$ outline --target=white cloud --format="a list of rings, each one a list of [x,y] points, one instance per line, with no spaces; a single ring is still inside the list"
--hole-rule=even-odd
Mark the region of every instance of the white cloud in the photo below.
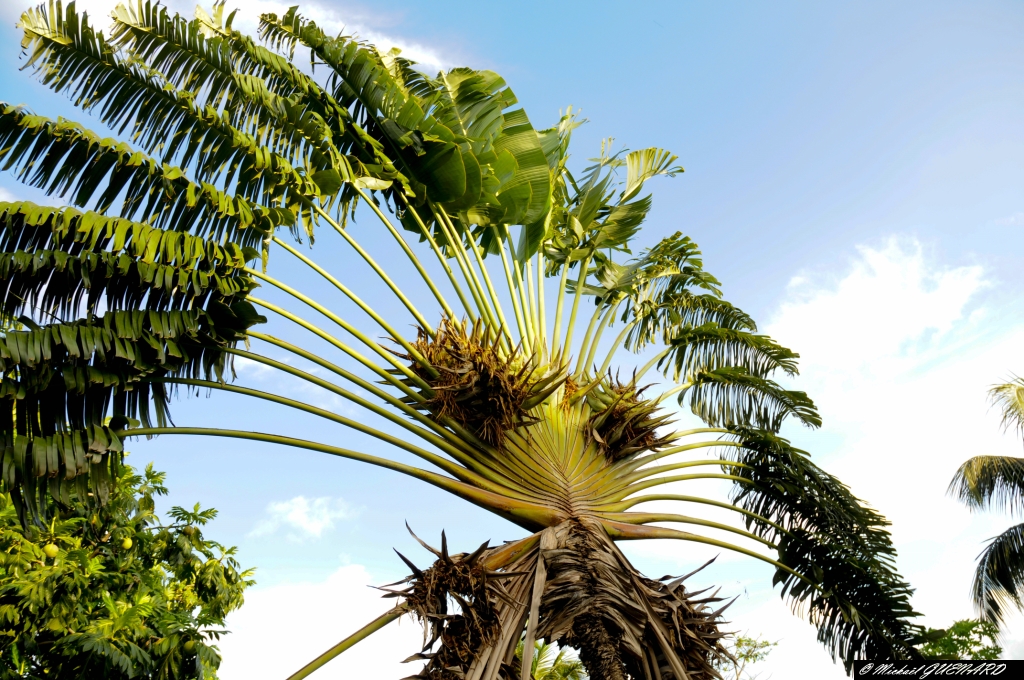
[[[1024,226],[1024,212],[1019,212],[1012,215],[996,220],[995,223],[1001,226]]]
[[[400,48],[404,56],[420,64],[430,73],[453,66],[439,50],[428,45],[393,35],[379,28],[379,18],[355,14],[350,16],[323,3],[303,2],[300,6],[301,13],[315,22],[329,34],[343,34],[358,37],[386,50],[392,47]],[[271,0],[248,0],[244,2],[233,2],[229,0],[226,5],[226,12],[239,8],[233,27],[245,33],[255,35],[260,15],[264,13],[283,14],[293,2],[275,2]],[[92,25],[103,27],[115,6],[125,0],[77,0],[76,6],[79,12],[88,12]],[[194,14],[195,2],[191,0],[166,0],[162,3],[172,12],[191,18]],[[0,14],[16,19],[31,3],[25,0],[24,7],[17,3],[3,2]],[[212,6],[212,0],[205,0],[198,3],[208,12]]]
[[[977,453],[1020,455],[1020,441],[1000,429],[998,415],[986,402],[987,387],[1012,372],[1024,372],[1024,313],[996,308],[984,293],[999,292],[982,266],[945,266],[930,259],[918,241],[894,238],[874,247],[860,247],[842,273],[830,275],[804,271],[793,277],[784,299],[764,331],[801,354],[801,376],[792,384],[812,395],[822,411],[825,426],[816,433],[794,427],[784,433],[891,520],[900,573],[917,589],[913,602],[927,625],[938,628],[973,615],[968,591],[976,557],[984,541],[1018,521],[1001,513],[973,514],[944,494],[958,465]],[[729,612],[729,628],[782,641],[757,671],[791,680],[846,677],[815,639],[815,628],[791,613],[751,560],[747,569],[734,554],[723,552],[703,580],[715,582],[715,567],[726,567],[734,580],[720,582],[727,597],[751,589]],[[694,562],[722,551],[703,546],[660,541],[626,546],[627,552],[643,562]],[[1002,641],[1007,659],[1024,656],[1024,616],[1009,623]],[[686,513],[730,523],[730,513],[697,507]],[[678,491],[720,497],[724,490],[704,481],[704,490],[693,487]],[[733,536],[715,536],[738,544]]]
[[[0,201],[7,202],[14,202],[18,200],[13,192],[3,187],[0,187]]]
[[[268,365],[245,357],[235,357],[233,363],[235,371],[238,375],[258,380],[266,376],[274,373],[274,367]]]
[[[258,523],[254,529],[250,532],[250,536],[263,536],[271,534],[283,528],[293,530],[289,537],[298,540],[319,537],[334,526],[336,520],[349,519],[356,514],[343,500],[326,497],[308,499],[303,496],[298,496],[288,501],[270,503],[267,508],[267,517]]]
[[[821,433],[788,432],[803,446],[817,453],[816,460],[891,519],[901,572],[917,590],[913,602],[928,626],[941,627],[973,615],[968,594],[974,560],[984,540],[1007,528],[1014,520],[999,513],[975,515],[945,496],[946,486],[960,462],[976,454],[1020,455],[1020,443],[999,429],[998,414],[987,408],[986,388],[1012,370],[1021,370],[1024,321],[1019,313],[992,308],[982,295],[992,285],[980,266],[944,266],[929,259],[916,241],[892,239],[877,247],[861,247],[845,273],[832,279],[806,273],[793,279],[787,297],[765,331],[802,354],[799,388],[810,392],[821,408],[825,420]],[[843,677],[842,667],[832,666],[814,638],[814,628],[788,614],[776,595],[733,619],[738,626],[783,641],[764,665],[767,672],[793,679]],[[1003,641],[1008,657],[1024,650],[1021,628],[1010,625]]]
[[[382,600],[380,591],[367,587],[378,583],[362,565],[350,565],[339,568],[326,581],[285,584],[264,588],[256,587],[247,593],[245,606],[228,617],[226,628],[232,632],[218,643],[224,659],[218,675],[222,680],[277,680],[289,676],[307,663],[393,606],[394,600]],[[362,641],[319,670],[315,676],[318,680],[361,678],[400,678],[415,674],[419,670],[418,663],[400,664],[402,660],[420,649],[422,642],[422,628],[407,616]]]

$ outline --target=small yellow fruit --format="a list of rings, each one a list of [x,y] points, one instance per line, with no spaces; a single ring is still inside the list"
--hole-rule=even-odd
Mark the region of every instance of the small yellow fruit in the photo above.
[[[130,549],[132,547],[133,543],[132,539],[130,538],[126,538],[121,542],[121,547],[126,550]]]
[[[183,644],[184,651],[190,653],[194,650],[195,646],[195,642],[192,640],[188,640]]]
[[[43,547],[43,551],[46,557],[52,559],[56,558],[59,552],[59,548],[55,544],[49,543]]]

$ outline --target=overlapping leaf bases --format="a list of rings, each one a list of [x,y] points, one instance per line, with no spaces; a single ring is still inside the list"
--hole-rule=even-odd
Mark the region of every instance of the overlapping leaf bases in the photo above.
[[[636,239],[653,205],[647,182],[683,172],[665,149],[614,150],[609,139],[589,165],[570,159],[571,133],[582,121],[569,109],[550,129],[535,128],[506,82],[495,73],[459,67],[431,76],[396,51],[384,51],[350,36],[329,34],[294,9],[260,18],[259,40],[235,30],[221,3],[189,20],[147,0],[131,0],[115,7],[106,36],[73,7],[52,1],[22,15],[26,70],[109,130],[110,136],[0,102],[0,167],[54,199],[55,206],[0,203],[0,319],[23,319],[0,337],[0,423],[3,485],[20,505],[23,522],[41,521],[46,497],[67,498],[70,485],[102,502],[125,436],[201,434],[300,447],[379,466],[444,489],[531,532],[525,542],[446,559],[414,575],[404,611],[418,610],[437,639],[423,651],[429,677],[463,673],[474,680],[508,678],[519,641],[528,657],[538,636],[577,644],[593,679],[625,677],[665,680],[711,677],[718,646],[718,611],[677,584],[644,579],[618,551],[615,541],[659,538],[732,550],[773,564],[785,599],[808,613],[827,649],[850,669],[853,659],[915,656],[910,589],[897,572],[884,520],[777,435],[789,419],[814,428],[822,422],[810,398],[780,382],[797,376],[797,354],[760,333],[749,316],[726,301],[693,240],[677,232],[639,251]],[[168,403],[180,386],[263,400],[376,438],[374,454],[283,434],[173,424]],[[233,383],[232,358],[240,357],[346,400],[359,417]],[[306,281],[275,279],[277,257],[290,258],[348,300],[340,312],[311,298]],[[691,494],[642,492],[708,478],[730,480],[738,489],[732,503]],[[706,426],[680,431],[665,406],[672,396]],[[723,522],[677,509],[709,507],[748,522]],[[272,335],[270,321],[290,325],[313,344]],[[288,241],[331,248],[319,264]],[[648,373],[660,371],[673,385],[660,393]],[[381,237],[398,248],[378,261]],[[633,508],[656,501],[672,514]]]
[[[517,633],[527,624],[536,638],[576,646],[592,676],[622,680],[626,678],[689,678],[699,680],[719,678],[713,664],[729,654],[719,641],[726,635],[718,629],[725,606],[711,607],[724,600],[715,593],[688,592],[683,583],[696,572],[677,578],[647,579],[640,575],[604,533],[585,526],[587,521],[571,520],[544,531],[539,537],[491,549],[486,543],[472,553],[449,554],[443,533],[440,551],[420,541],[437,558],[431,567],[421,570],[405,557],[401,557],[414,572],[400,583],[382,588],[425,623],[424,649],[406,660],[427,662],[415,677],[433,680],[462,680],[470,676],[519,680],[522,667],[514,655],[522,640]],[[411,583],[400,590],[393,587]]]
[[[446,538],[442,532],[441,549],[437,550],[422,542],[424,546],[438,558],[431,567],[421,570],[403,556],[398,554],[414,572],[401,582],[382,588],[390,593],[384,597],[400,597],[404,606],[424,623],[424,643],[421,651],[405,661],[424,660],[428,662],[416,677],[438,680],[462,680],[481,650],[494,644],[503,631],[501,616],[502,610],[515,605],[515,597],[504,587],[510,577],[497,572],[489,573],[484,557],[488,550],[487,542],[471,554],[449,555]],[[407,588],[395,590],[394,586],[412,582]]]

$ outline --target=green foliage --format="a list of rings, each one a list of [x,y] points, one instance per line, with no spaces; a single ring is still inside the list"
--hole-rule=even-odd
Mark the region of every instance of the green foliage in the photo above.
[[[780,437],[759,431],[736,429],[744,446],[726,455],[740,464],[729,473],[749,481],[735,486],[733,502],[756,515],[746,517],[746,524],[756,535],[778,540],[780,564],[773,579],[794,604],[801,603],[818,626],[818,640],[836,648],[840,657],[849,665],[860,649],[868,649],[868,658],[890,658],[902,641],[921,633],[909,620],[916,615],[909,601],[913,591],[894,569],[896,554],[884,517],[854,496],[849,488],[814,464],[807,454]]]
[[[924,657],[932,659],[967,660],[991,660],[1000,658],[1003,650],[997,643],[998,629],[993,623],[976,619],[958,620],[948,630],[929,629],[928,634],[941,634],[941,636],[920,646],[921,653]]]
[[[557,643],[548,643],[537,639],[531,665],[530,679],[535,680],[588,680],[588,676],[582,663],[576,655],[569,649],[560,647]],[[524,642],[522,639],[516,649],[515,657],[520,663],[522,659]]]
[[[106,503],[119,468],[123,437],[202,434],[278,442],[385,467],[430,483],[538,533],[584,520],[601,541],[660,538],[709,543],[771,562],[785,599],[808,613],[823,644],[850,669],[855,658],[917,658],[909,588],[897,572],[884,520],[777,435],[786,418],[817,428],[822,422],[810,397],[775,381],[796,375],[798,354],[759,333],[752,318],[728,302],[692,239],[677,232],[634,256],[632,248],[654,203],[645,182],[684,172],[666,149],[613,150],[611,139],[581,172],[568,167],[570,138],[580,122],[570,108],[552,128],[537,129],[499,74],[462,67],[429,76],[396,51],[385,52],[350,36],[328,34],[296,10],[260,16],[261,44],[235,30],[222,2],[188,20],[151,0],[128,0],[115,6],[106,36],[71,4],[53,0],[21,15],[25,66],[39,81],[109,128],[113,137],[0,102],[0,168],[67,205],[0,204],[0,318],[24,323],[0,337],[0,478],[25,531],[47,531],[57,507],[87,498]],[[550,588],[548,600],[590,603],[572,615],[583,631],[626,630],[615,618],[633,606],[628,635],[616,634],[619,651],[580,648],[584,659],[629,664],[628,672],[703,677],[720,648],[714,625],[659,607],[680,584],[645,585],[624,558],[602,585],[619,591],[612,600],[580,598],[579,583]],[[231,391],[326,418],[411,454],[440,473],[376,455],[272,433],[174,426],[167,411],[175,387]],[[701,500],[745,515],[752,534],[735,526],[703,523],[757,540],[769,555],[660,523],[702,524],[697,518],[628,511],[659,496],[635,496],[642,488],[723,474],[654,475],[695,465],[721,469],[737,485],[732,504]],[[241,356],[333,392],[374,417],[354,419],[280,395],[229,384],[233,356]],[[267,274],[273,246],[301,260],[367,314],[354,317],[311,299],[305,281],[284,283]],[[258,306],[322,339],[374,375],[356,375],[322,352],[258,331]],[[352,278],[358,256],[410,315],[386,320],[370,306],[372,282]],[[325,226],[342,238],[321,266],[280,239],[287,232],[308,243]],[[410,265],[439,305],[419,311],[391,274]],[[709,426],[686,432],[670,428],[662,404],[672,394]],[[658,350],[629,380],[618,380],[612,363],[620,348],[636,352]],[[321,328],[292,308],[256,296],[259,284],[306,305],[330,323]],[[376,262],[377,235],[359,244],[368,229],[384,229],[405,256]],[[645,397],[642,375],[656,366],[675,386]],[[269,346],[318,365],[317,374],[259,352]],[[510,658],[522,631],[511,617],[500,658]],[[698,638],[658,636],[659,616]],[[574,336],[584,299],[595,304],[586,334]],[[603,362],[596,358],[604,331],[622,322]],[[475,347],[446,346],[446,326],[467,337]],[[678,453],[699,458],[650,468],[644,464]],[[380,416],[408,435],[385,433],[369,422]],[[425,265],[406,239],[411,232],[434,263]],[[347,224],[360,205],[380,220]],[[296,49],[309,53],[310,69],[293,64]],[[411,316],[421,340],[401,336]],[[438,287],[427,270],[433,266],[448,279]],[[501,664],[492,663],[480,678],[494,680]]]
[[[735,680],[757,677],[749,675],[748,666],[764,661],[779,642],[771,642],[758,637],[738,636],[729,649],[732,659],[724,658],[718,666],[718,670],[724,674],[732,675]]]
[[[144,678],[161,679],[214,678],[221,660],[214,643],[222,635],[225,616],[242,605],[244,589],[252,584],[250,571],[242,571],[231,549],[203,537],[203,527],[218,514],[214,510],[171,508],[171,522],[163,525],[153,513],[155,497],[167,494],[163,474],[149,467],[141,475],[128,465],[121,468],[105,506],[73,494],[69,507],[50,506],[51,522],[43,529],[22,527],[9,494],[0,494],[0,678]]]

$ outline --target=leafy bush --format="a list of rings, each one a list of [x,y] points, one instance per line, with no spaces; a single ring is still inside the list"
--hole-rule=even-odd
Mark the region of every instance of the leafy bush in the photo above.
[[[945,631],[931,629],[927,632],[936,638],[919,647],[925,658],[936,659],[967,660],[990,660],[999,659],[1003,651],[997,642],[999,630],[993,623],[974,619],[957,621]]]
[[[220,637],[226,615],[243,604],[243,590],[252,584],[252,570],[243,571],[234,556],[236,551],[204,538],[202,528],[218,514],[214,509],[172,507],[170,524],[163,525],[154,513],[154,498],[166,494],[165,475],[148,466],[143,474],[128,466],[122,466],[107,503],[99,507],[90,494],[73,493],[69,504],[62,506],[50,500],[45,524],[23,529],[9,493],[0,494],[0,678],[151,678],[155,679],[214,678],[221,659],[213,643]]]

